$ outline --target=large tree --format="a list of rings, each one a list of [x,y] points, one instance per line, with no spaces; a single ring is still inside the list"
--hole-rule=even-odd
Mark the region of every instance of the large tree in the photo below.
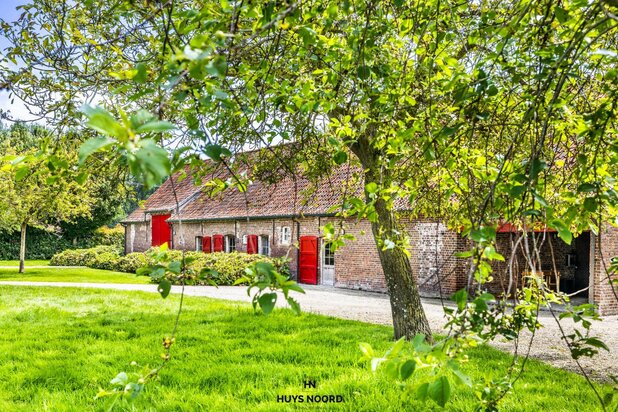
[[[407,237],[399,225],[398,209],[407,209],[414,216],[436,216],[448,221],[477,243],[472,270],[479,284],[489,275],[486,259],[498,258],[492,250],[497,220],[540,221],[559,230],[564,239],[613,215],[616,197],[612,185],[615,151],[613,128],[615,85],[615,16],[612,3],[534,1],[528,2],[383,1],[223,2],[171,1],[147,2],[140,6],[127,2],[75,5],[65,1],[34,0],[16,26],[3,25],[6,36],[15,43],[6,56],[41,71],[18,70],[5,76],[5,81],[17,95],[58,119],[58,109],[68,102],[71,116],[87,91],[117,102],[128,112],[139,106],[178,125],[186,145],[201,148],[216,161],[226,162],[224,146],[233,150],[251,145],[268,146],[283,142],[295,142],[295,151],[278,153],[277,163],[281,175],[298,173],[297,164],[327,174],[330,168],[348,162],[361,167],[365,188],[362,200],[348,194],[342,202],[342,215],[369,218],[390,293],[396,337],[430,333],[407,254]],[[122,160],[153,182],[169,171],[169,165],[148,139],[139,138],[159,127],[143,127],[147,117],[140,113],[129,119],[122,110],[112,109],[116,117],[98,110],[88,110],[90,126],[111,137],[91,141],[82,152],[84,156],[102,149],[117,148]],[[326,155],[317,169],[316,151]]]

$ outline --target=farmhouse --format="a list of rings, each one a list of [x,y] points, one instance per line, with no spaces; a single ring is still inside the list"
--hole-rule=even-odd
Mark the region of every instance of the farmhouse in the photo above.
[[[243,192],[233,188],[214,194],[209,186],[195,185],[193,179],[180,172],[168,180],[137,209],[124,220],[126,253],[142,251],[167,242],[172,248],[210,252],[242,252],[289,257],[292,274],[302,283],[327,285],[342,288],[386,292],[386,286],[369,221],[336,217],[336,211],[344,193],[361,193],[357,169],[341,166],[326,180],[313,185],[305,178],[285,178],[274,183],[256,180]],[[598,237],[589,232],[581,234],[568,246],[551,231],[540,231],[530,234],[543,241],[540,251],[542,266],[536,269],[543,273],[551,287],[574,294],[598,305],[602,314],[618,314],[618,301],[606,275],[611,257],[618,255],[618,229],[606,225]],[[468,286],[470,267],[468,259],[458,258],[454,254],[470,249],[468,241],[436,219],[409,219],[402,213],[401,222],[410,235],[410,259],[422,296],[449,296],[457,290]],[[521,283],[529,268],[521,252],[514,259],[514,275],[510,276],[505,263],[495,265],[494,281],[488,286],[492,292],[499,293],[508,290],[509,279],[514,279],[514,287]],[[322,227],[329,223],[356,237],[334,253],[322,237]],[[508,257],[514,245],[516,229],[506,223],[498,231],[497,250]],[[230,172],[218,168],[209,175],[224,180],[232,178]]]

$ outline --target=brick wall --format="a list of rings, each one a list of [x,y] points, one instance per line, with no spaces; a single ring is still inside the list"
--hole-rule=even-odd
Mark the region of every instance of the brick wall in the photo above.
[[[301,236],[321,236],[321,227],[328,223],[339,225],[340,219],[327,217],[309,217],[297,219],[264,219],[194,222],[183,222],[181,227],[178,223],[173,223],[173,242],[176,249],[195,250],[197,237],[219,234],[236,236],[236,250],[246,252],[247,245],[243,242],[243,238],[248,235],[269,236],[271,256],[276,257],[286,256],[291,260],[290,267],[293,276],[297,276],[298,262],[298,241]],[[464,241],[457,233],[447,230],[444,225],[433,221],[408,220],[403,223],[410,234],[411,246],[410,250],[413,272],[419,280],[420,291],[423,296],[448,296],[465,285],[467,270],[465,261],[454,257],[455,253],[464,249]],[[385,280],[370,225],[366,220],[358,222],[354,219],[346,219],[344,223],[345,233],[354,235],[356,240],[348,242],[335,253],[335,287],[386,292]],[[133,251],[143,251],[150,247],[150,234],[143,229],[149,230],[149,224],[129,224],[127,230],[132,226],[139,227],[133,245]],[[290,227],[292,239],[291,244],[282,244],[281,227]],[[321,278],[321,263],[322,255],[320,250],[320,265],[318,265],[318,283]]]
[[[410,259],[413,272],[418,281],[421,295],[447,297],[467,285],[470,266],[469,260],[454,257],[455,253],[469,249],[471,245],[457,233],[449,230],[440,221],[425,219],[408,219],[404,217],[401,224],[410,235]],[[599,237],[587,235],[590,240],[575,239],[572,245],[568,245],[549,233],[540,249],[541,268],[545,270],[552,267],[552,255],[561,274],[562,290],[569,292],[567,285],[571,284],[571,290],[577,290],[586,286],[588,278],[593,282],[590,294],[591,301],[597,304],[603,314],[618,314],[618,302],[609,284],[603,263],[608,266],[611,257],[618,256],[618,229],[606,227]],[[174,247],[195,250],[196,237],[218,234],[236,236],[236,250],[245,252],[247,244],[243,242],[243,237],[250,234],[269,236],[272,257],[286,256],[291,259],[290,267],[292,274],[296,277],[298,265],[298,239],[302,236],[321,236],[321,227],[328,223],[338,224],[340,219],[321,217],[309,217],[297,219],[265,219],[195,222],[182,223],[182,231],[177,223],[173,225]],[[349,242],[335,253],[335,287],[385,292],[386,286],[384,276],[369,222],[349,219],[344,221],[345,232],[354,235],[357,240]],[[125,237],[127,253],[147,250],[150,246],[150,221],[127,224]],[[486,285],[492,293],[502,293],[508,288],[509,276],[506,262],[495,262],[494,267],[494,281]],[[510,233],[499,233],[497,239],[497,250],[509,260],[515,235]],[[514,256],[514,288],[521,283],[521,272],[528,270],[523,251],[519,250]],[[291,244],[282,244],[281,227],[290,227],[292,239]],[[577,253],[578,268],[566,267],[568,253]],[[318,282],[321,277],[319,264],[318,269]],[[589,259],[585,259],[584,253],[589,253]]]
[[[607,272],[612,257],[618,256],[618,229],[608,225],[603,227],[598,236],[592,236],[591,243],[591,259],[594,268],[592,277],[593,281],[592,289],[590,293],[592,303],[597,305],[601,314],[606,315],[618,315],[618,288],[609,284],[610,277]],[[612,275],[612,279],[616,279],[617,275]]]
[[[130,223],[125,226],[125,253],[142,252],[151,247],[151,236],[150,221],[145,221],[147,222]]]

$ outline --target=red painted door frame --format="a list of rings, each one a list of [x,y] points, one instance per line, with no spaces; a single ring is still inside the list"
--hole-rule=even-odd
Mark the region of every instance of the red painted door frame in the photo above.
[[[309,284],[317,284],[318,280],[319,244],[317,236],[301,236],[299,240],[300,242],[300,249],[298,266],[299,282]]]
[[[168,246],[171,246],[171,229],[170,225],[165,221],[170,218],[171,214],[165,214],[163,215],[152,215],[152,227],[151,246],[159,246],[168,243]]]

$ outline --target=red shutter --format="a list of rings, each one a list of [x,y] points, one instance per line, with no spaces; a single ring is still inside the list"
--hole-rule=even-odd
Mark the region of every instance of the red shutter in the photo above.
[[[209,236],[204,236],[202,239],[202,251],[206,253],[211,253],[212,251],[212,238]]]
[[[312,284],[317,284],[318,256],[318,238],[315,236],[302,236],[300,239],[299,273],[299,281],[303,283]]]
[[[166,220],[170,218],[171,214],[167,214],[163,215],[152,215],[152,229],[151,246],[159,246],[168,243],[168,246],[171,246],[171,229]]]
[[[256,254],[258,251],[258,239],[257,235],[248,235],[247,238],[247,253],[250,254]]]
[[[222,252],[224,249],[224,239],[223,235],[217,234],[218,235],[213,235],[213,251],[216,252]]]

